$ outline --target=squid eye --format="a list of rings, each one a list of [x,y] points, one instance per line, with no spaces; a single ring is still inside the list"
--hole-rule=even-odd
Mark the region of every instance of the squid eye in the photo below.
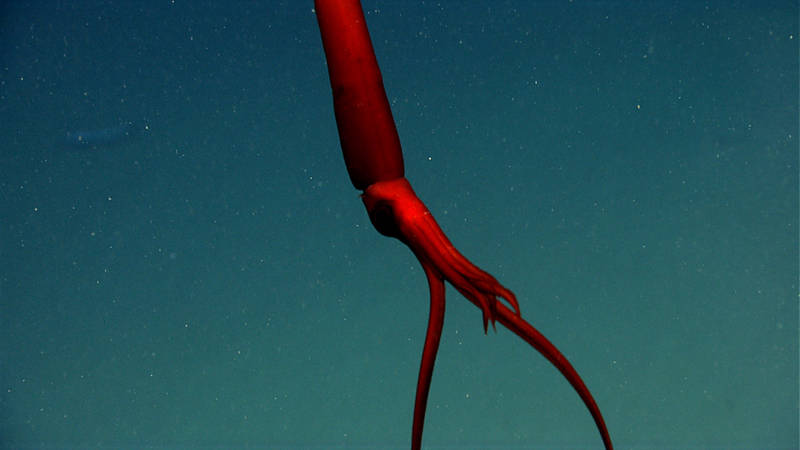
[[[394,213],[391,206],[385,202],[380,202],[373,207],[369,212],[369,216],[372,223],[378,232],[386,236],[391,237],[400,238],[401,236],[400,231],[397,225]]]

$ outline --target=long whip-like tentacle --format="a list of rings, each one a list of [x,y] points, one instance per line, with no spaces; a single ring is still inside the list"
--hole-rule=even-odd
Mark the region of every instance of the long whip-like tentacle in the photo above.
[[[498,302],[496,311],[498,321],[512,332],[526,341],[555,366],[571,385],[581,398],[591,414],[600,433],[604,444],[607,449],[613,448],[605,422],[598,406],[589,390],[573,366],[561,352],[539,331],[515,312]]]
[[[418,378],[414,410],[412,432],[412,450],[417,450],[421,448],[421,444],[427,401],[435,362],[443,326],[445,306],[445,285],[441,276],[429,263],[421,262],[428,281],[430,293],[430,313]]]

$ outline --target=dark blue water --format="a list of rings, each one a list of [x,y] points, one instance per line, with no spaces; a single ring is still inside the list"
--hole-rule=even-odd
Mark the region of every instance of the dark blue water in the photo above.
[[[416,375],[429,306],[424,275],[407,248],[374,232],[346,173],[338,145],[326,68],[311,1],[258,2],[15,2],[2,10],[0,92],[0,435],[3,447],[116,447],[408,448]],[[570,358],[596,397],[618,448],[798,448],[798,10],[796,2],[508,2],[365,2],[365,10],[405,151],[407,176],[460,250],[516,292],[524,315]],[[483,335],[479,310],[449,289],[447,318],[429,404],[425,448],[600,448],[600,438],[578,396],[546,361],[505,330]],[[109,139],[86,152],[57,145],[70,130],[109,131],[127,122],[146,130],[134,139]]]

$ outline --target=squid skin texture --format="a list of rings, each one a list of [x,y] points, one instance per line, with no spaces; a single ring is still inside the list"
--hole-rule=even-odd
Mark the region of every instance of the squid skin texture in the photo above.
[[[315,7],[325,53],[333,96],[335,114],[343,155],[350,178],[355,188],[362,191],[376,182],[393,180],[404,176],[404,164],[400,142],[383,84],[382,78],[370,39],[360,2],[356,0],[316,0]]]

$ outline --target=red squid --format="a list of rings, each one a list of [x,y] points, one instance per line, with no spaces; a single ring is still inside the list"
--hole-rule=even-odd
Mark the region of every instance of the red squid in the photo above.
[[[430,287],[430,313],[418,379],[413,418],[411,449],[420,449],[428,394],[443,324],[445,305],[445,280],[481,310],[484,330],[498,322],[526,341],[552,363],[569,382],[584,402],[595,422],[606,448],[612,450],[612,443],[600,410],[590,392],[572,365],[555,346],[521,316],[516,296],[492,276],[472,263],[459,252],[443,232],[426,206],[416,195],[405,176],[402,149],[359,0],[315,0],[315,9],[327,62],[341,147],[348,172],[354,187],[364,192],[361,196],[373,225],[381,234],[398,239],[409,247],[422,265]]]

